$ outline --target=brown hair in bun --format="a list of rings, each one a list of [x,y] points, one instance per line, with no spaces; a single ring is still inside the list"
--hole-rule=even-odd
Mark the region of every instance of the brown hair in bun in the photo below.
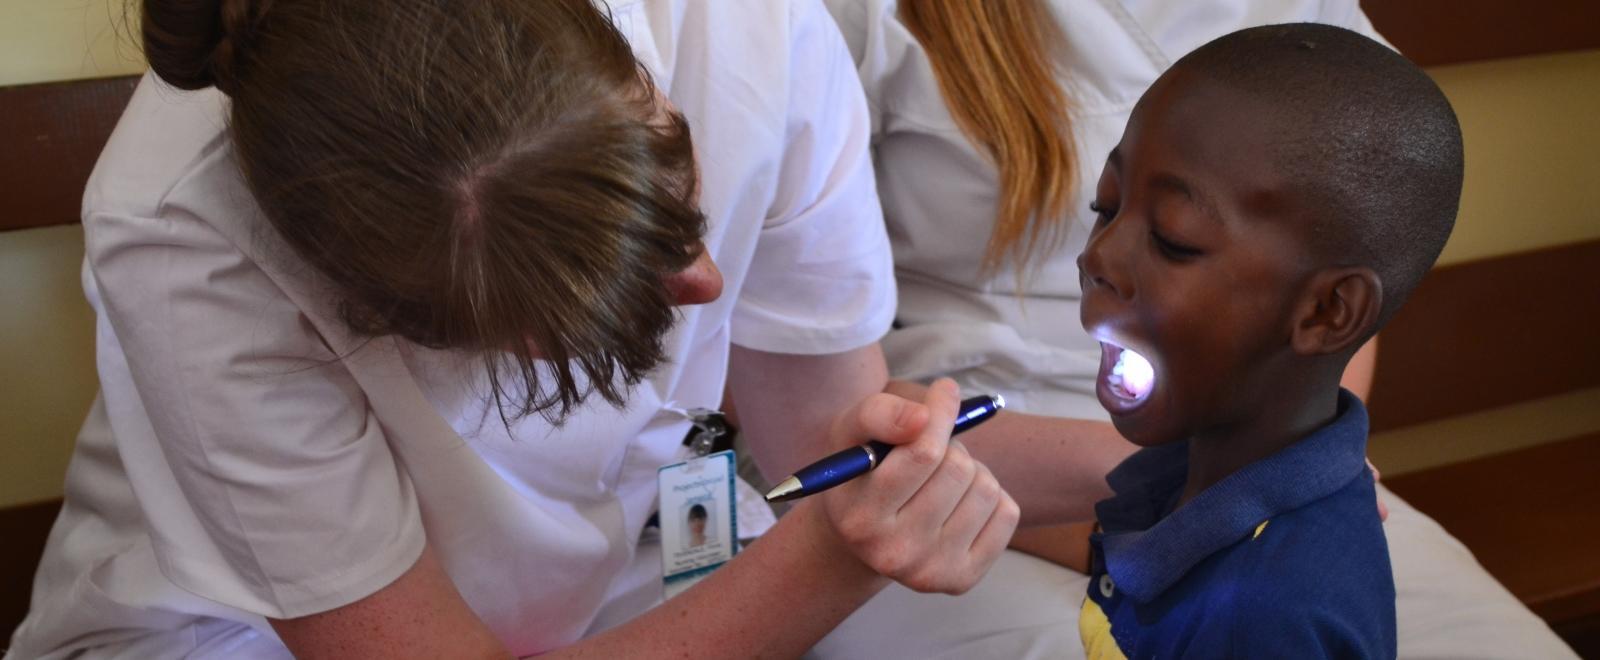
[[[248,52],[248,41],[273,0],[148,0],[142,4],[141,21],[145,54],[153,71],[169,84],[182,89],[194,90],[214,86],[231,95],[236,88],[241,61]]]
[[[278,0],[269,8],[266,0],[145,0],[143,30],[152,67],[167,83],[190,90],[215,85],[232,98],[228,123],[234,157],[264,215],[298,257],[329,283],[347,325],[361,336],[398,336],[419,345],[476,356],[488,366],[488,387],[506,420],[536,413],[556,422],[593,392],[615,404],[666,356],[662,339],[676,317],[664,278],[693,262],[705,222],[696,202],[693,152],[685,120],[665,106],[624,37],[590,0]]]

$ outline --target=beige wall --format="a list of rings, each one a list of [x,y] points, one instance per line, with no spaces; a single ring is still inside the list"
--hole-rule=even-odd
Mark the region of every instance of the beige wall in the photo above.
[[[123,0],[0,0],[0,86],[127,74],[143,71],[142,58],[126,36]]]
[[[0,507],[60,496],[66,463],[76,431],[97,389],[94,362],[93,318],[77,278],[83,250],[81,227],[71,226],[0,233],[0,364],[0,485]]]
[[[1463,129],[1466,154],[1466,174],[1458,225],[1441,258],[1441,263],[1452,263],[1580,241],[1600,239],[1600,50],[1438,67],[1430,71],[1455,106]]]

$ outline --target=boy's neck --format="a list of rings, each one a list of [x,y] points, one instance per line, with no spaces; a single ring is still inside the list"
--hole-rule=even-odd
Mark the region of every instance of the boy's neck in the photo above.
[[[1273,401],[1256,409],[1257,414],[1237,424],[1209,429],[1195,435],[1189,440],[1187,480],[1176,507],[1181,507],[1201,492],[1251,463],[1261,460],[1302,439],[1333,420],[1337,414],[1339,387],[1336,380],[1331,386],[1318,386],[1302,392],[1282,391],[1273,396]]]

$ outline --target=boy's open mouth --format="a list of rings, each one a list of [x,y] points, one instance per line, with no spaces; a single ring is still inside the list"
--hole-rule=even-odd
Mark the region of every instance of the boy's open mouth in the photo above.
[[[1148,360],[1136,352],[1114,344],[1102,342],[1103,360],[1102,372],[1108,391],[1121,402],[1132,405],[1140,403],[1152,392],[1154,381],[1154,368]],[[1109,370],[1104,366],[1109,364]]]

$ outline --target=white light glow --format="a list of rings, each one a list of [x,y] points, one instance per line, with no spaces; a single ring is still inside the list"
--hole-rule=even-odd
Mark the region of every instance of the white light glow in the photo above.
[[[1122,389],[1134,399],[1142,399],[1152,390],[1154,379],[1154,370],[1150,362],[1142,356],[1132,350],[1124,349],[1120,352],[1117,361],[1111,372],[1118,380]]]

